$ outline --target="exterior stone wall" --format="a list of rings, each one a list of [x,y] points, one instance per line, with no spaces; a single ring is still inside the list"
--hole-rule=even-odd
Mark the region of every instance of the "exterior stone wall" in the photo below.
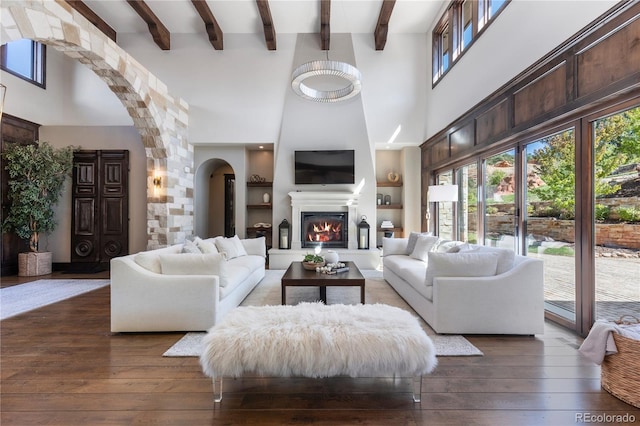
[[[0,12],[2,17],[0,36],[3,42],[26,38],[51,46],[89,67],[104,81],[120,100],[127,110],[140,134],[147,154],[147,210],[148,248],[153,249],[183,241],[187,235],[193,234],[194,162],[193,146],[189,144],[187,138],[189,105],[184,101],[171,96],[166,86],[132,57],[66,3],[62,1],[38,0],[23,1],[3,0]],[[155,176],[162,177],[162,187],[156,191],[152,182]]]

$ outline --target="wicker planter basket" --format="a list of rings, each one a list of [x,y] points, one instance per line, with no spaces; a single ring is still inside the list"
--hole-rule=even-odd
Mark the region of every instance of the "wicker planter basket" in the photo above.
[[[601,366],[601,387],[617,398],[635,407],[640,408],[640,340],[635,340],[622,336],[617,333],[613,333],[613,337],[618,351],[618,353],[605,356],[604,360]]]
[[[19,276],[34,276],[51,274],[52,270],[52,252],[30,252],[26,253],[18,253],[18,266]]]

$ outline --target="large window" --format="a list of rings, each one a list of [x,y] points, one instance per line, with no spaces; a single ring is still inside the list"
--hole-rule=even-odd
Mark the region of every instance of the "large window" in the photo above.
[[[21,39],[2,45],[0,52],[0,68],[3,70],[39,86],[45,88],[45,68],[46,50],[44,45],[28,39]]]
[[[454,0],[440,20],[433,33],[433,49],[432,56],[433,60],[432,75],[432,81],[434,85],[441,79],[471,45],[480,34],[493,20],[510,0]]]

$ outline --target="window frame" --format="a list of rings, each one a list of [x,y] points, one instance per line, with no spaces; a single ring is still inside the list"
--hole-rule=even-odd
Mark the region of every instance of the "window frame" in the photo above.
[[[495,11],[491,17],[486,19],[481,29],[479,23],[479,6],[483,7],[483,16],[488,16],[488,12],[491,4],[491,0],[466,0],[471,2],[471,18],[472,32],[471,39],[467,45],[463,46],[462,43],[464,35],[463,9],[465,0],[452,0],[447,9],[439,20],[432,33],[432,89],[436,86],[453,67],[475,42],[502,12],[512,0],[505,0],[497,11]],[[442,70],[442,56],[443,50],[441,41],[444,33],[447,28],[449,29],[449,38],[448,49],[450,54],[448,66],[446,70]]]
[[[46,90],[46,45],[35,41],[31,40],[31,50],[33,66],[31,68],[31,77],[26,76],[11,69],[6,66],[7,42],[0,47],[0,69],[16,77],[26,81]],[[40,80],[37,76],[41,76]]]

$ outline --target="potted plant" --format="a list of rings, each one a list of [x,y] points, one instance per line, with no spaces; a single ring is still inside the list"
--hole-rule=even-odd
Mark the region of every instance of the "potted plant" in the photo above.
[[[316,270],[317,267],[321,267],[325,265],[325,262],[323,257],[317,254],[306,254],[303,260],[303,265],[304,269],[309,270]]]
[[[56,148],[46,142],[37,142],[33,144],[23,145],[17,143],[7,144],[3,155],[6,161],[6,169],[9,175],[8,186],[8,197],[10,204],[7,215],[2,224],[3,231],[15,231],[20,238],[28,241],[29,253],[19,253],[19,276],[41,275],[51,273],[51,252],[39,252],[39,241],[41,233],[48,233],[54,230],[57,224],[54,217],[54,207],[60,198],[65,181],[72,171],[74,147]]]

